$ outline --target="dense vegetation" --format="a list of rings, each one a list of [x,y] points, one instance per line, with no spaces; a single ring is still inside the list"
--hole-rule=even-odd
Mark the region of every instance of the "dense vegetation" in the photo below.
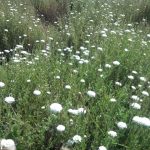
[[[5,139],[13,139],[16,145],[16,150],[58,150],[67,148],[73,150],[149,150],[150,132],[150,102],[149,98],[150,86],[150,7],[149,0],[63,0],[0,0],[0,104],[0,138]]]

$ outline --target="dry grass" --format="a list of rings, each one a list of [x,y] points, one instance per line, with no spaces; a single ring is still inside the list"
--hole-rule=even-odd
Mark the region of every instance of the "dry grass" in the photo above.
[[[136,13],[133,17],[133,21],[138,22],[138,23],[143,21],[144,19],[149,25],[150,23],[150,5],[148,4],[144,5],[141,5],[138,13]]]
[[[48,23],[53,23],[59,19],[57,18],[62,18],[67,14],[69,9],[68,10],[69,6],[68,8],[69,2],[69,0],[45,0],[47,1],[36,0],[38,1],[32,0],[32,3],[35,8],[36,12],[40,18],[41,17],[44,20],[42,21],[46,21]]]

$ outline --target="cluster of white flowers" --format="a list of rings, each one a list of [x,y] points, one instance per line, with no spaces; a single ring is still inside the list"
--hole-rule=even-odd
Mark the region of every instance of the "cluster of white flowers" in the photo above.
[[[3,150],[16,150],[16,146],[14,141],[11,139],[4,139],[0,140],[0,149]]]
[[[120,62],[118,61],[113,61],[113,65],[119,66],[120,64]]]
[[[132,95],[131,98],[132,99],[136,101],[139,101],[141,99],[136,95]]]
[[[149,119],[145,117],[134,116],[132,120],[134,120],[132,121],[138,124],[141,125],[148,127],[150,127],[150,119]]]
[[[111,68],[111,65],[109,64],[105,64],[106,69],[107,68]]]
[[[144,77],[140,77],[140,80],[146,82],[146,78]]]
[[[132,103],[131,106],[132,107],[135,109],[141,109],[141,105],[137,103]]]
[[[37,90],[35,90],[34,89],[33,94],[37,96],[41,95],[41,91]]]
[[[114,138],[115,137],[117,136],[117,132],[113,131],[108,131],[108,135],[109,135]]]
[[[2,88],[6,85],[4,84],[6,83],[0,82],[0,88]]]
[[[63,108],[61,104],[57,103],[52,103],[50,106],[50,108],[51,112],[56,113],[60,113],[61,112]]]
[[[90,97],[96,97],[96,93],[95,92],[90,90],[90,91],[87,92],[87,95]]]
[[[71,90],[69,89],[71,89],[71,86],[69,85],[65,85],[65,89]]]
[[[65,126],[63,125],[59,125],[56,127],[57,131],[61,132],[65,131]]]
[[[135,79],[134,78],[134,76],[130,75],[128,75],[128,78],[131,80]]]
[[[97,149],[100,150],[106,150],[108,149],[104,146],[101,146]]]
[[[74,135],[76,136],[72,136],[74,137],[72,138],[75,144],[76,143],[80,143],[82,139],[83,138],[79,135]]]
[[[122,129],[126,129],[127,128],[127,124],[124,122],[118,122],[117,124],[118,128]]]
[[[146,91],[142,91],[142,94],[145,96],[149,96],[149,93]]]
[[[68,112],[71,114],[76,115],[85,114],[86,112],[87,111],[83,108],[79,108],[77,109],[68,109]]]
[[[6,97],[5,98],[5,102],[8,102],[6,103],[11,104],[15,102],[15,101],[14,97],[10,96]]]
[[[119,86],[122,86],[122,83],[121,82],[117,82],[116,80],[115,84]]]
[[[110,100],[111,102],[115,102],[118,101],[114,98],[111,98]]]

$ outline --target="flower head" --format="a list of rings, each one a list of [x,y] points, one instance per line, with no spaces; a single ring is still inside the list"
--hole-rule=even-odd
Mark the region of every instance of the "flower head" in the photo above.
[[[139,101],[140,99],[138,96],[134,95],[132,95],[131,98],[132,99],[136,101]]]
[[[33,94],[37,96],[41,95],[41,92],[38,90],[34,90]]]
[[[132,107],[135,109],[141,109],[141,105],[137,103],[132,103],[131,106]]]
[[[12,96],[7,97],[5,98],[5,102],[6,102],[10,104],[16,101],[15,100]]]
[[[145,117],[134,116],[132,120],[134,122],[140,125],[141,125],[145,126],[150,127],[150,119],[149,119]]]
[[[61,104],[57,103],[52,103],[50,106],[50,110],[54,113],[60,113],[61,112],[63,108],[62,108]]]
[[[120,64],[120,62],[118,61],[113,61],[113,65],[119,66]]]
[[[116,102],[116,99],[115,98],[111,98],[110,101],[112,102]]]
[[[57,131],[61,132],[65,131],[65,126],[63,125],[59,125],[56,127]]]
[[[87,111],[83,108],[80,108],[76,109],[68,109],[68,113],[75,115],[85,114],[86,112]]]
[[[66,85],[65,88],[66,89],[70,90],[71,88],[71,86],[70,85]]]
[[[142,94],[145,96],[149,96],[149,93],[146,91],[142,91]]]
[[[0,88],[4,87],[6,85],[2,82],[0,82]]]
[[[97,149],[100,150],[106,150],[108,149],[104,146],[101,146]]]
[[[0,142],[0,148],[3,150],[3,149],[10,150],[16,150],[16,147],[14,141],[11,139],[2,139]]]
[[[80,135],[75,135],[73,138],[74,143],[80,143],[82,139]]]
[[[117,134],[115,131],[108,131],[108,135],[109,135],[114,138],[115,136],[116,138]]]
[[[127,124],[123,122],[118,122],[117,124],[118,128],[123,129],[127,128]]]
[[[96,97],[96,93],[93,91],[89,91],[88,90],[87,95],[91,97]]]

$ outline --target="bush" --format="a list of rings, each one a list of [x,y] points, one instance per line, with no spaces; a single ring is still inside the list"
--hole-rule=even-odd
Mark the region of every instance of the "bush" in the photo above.
[[[44,0],[46,1],[40,0],[31,0],[32,3],[34,7],[36,12],[38,15],[39,16],[44,19],[42,20],[48,22],[52,23],[58,20],[58,18],[62,18],[63,17],[68,13],[69,7],[69,0]]]
[[[132,20],[136,22],[138,22],[138,23],[143,21],[144,18],[149,25],[150,23],[150,5],[148,4],[145,5],[140,5],[140,7],[139,12],[134,15],[133,16]]]

